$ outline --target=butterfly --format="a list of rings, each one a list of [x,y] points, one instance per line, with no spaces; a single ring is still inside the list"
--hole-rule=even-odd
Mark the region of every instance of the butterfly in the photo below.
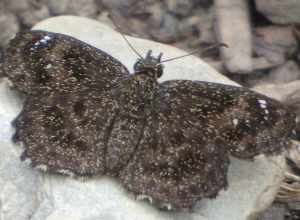
[[[139,196],[153,200],[158,207],[168,207],[179,210],[192,208],[196,202],[204,198],[215,198],[219,191],[227,188],[227,173],[230,155],[238,158],[251,159],[260,154],[271,155],[280,153],[288,147],[295,125],[295,114],[279,102],[260,94],[244,88],[202,81],[174,80],[159,83],[158,80],[163,74],[162,54],[154,57],[150,50],[145,57],[140,57],[134,65],[134,73],[130,74],[124,65],[108,54],[88,44],[67,35],[43,31],[25,31],[17,34],[10,42],[5,52],[2,70],[12,83],[15,89],[25,95],[25,103],[21,112],[13,122],[16,130],[12,140],[22,142],[25,149],[21,156],[21,160],[30,162],[31,166],[50,173],[80,176],[110,176],[116,178],[129,191]]]

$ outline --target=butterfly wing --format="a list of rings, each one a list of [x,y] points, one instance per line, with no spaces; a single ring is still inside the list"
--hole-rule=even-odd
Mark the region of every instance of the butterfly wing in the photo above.
[[[160,89],[157,102],[147,120],[141,144],[130,162],[121,172],[120,177],[125,186],[132,192],[150,197],[160,204],[170,204],[175,208],[191,208],[197,200],[206,197],[214,197],[223,188],[227,186],[228,153],[231,152],[234,156],[250,158],[260,153],[272,153],[282,150],[283,146],[270,146],[275,142],[286,139],[291,132],[293,125],[294,116],[289,114],[286,109],[277,102],[266,97],[242,88],[212,83],[175,80],[162,83]],[[261,123],[266,113],[265,109],[268,109],[268,119]],[[268,108],[260,105],[261,100],[265,100]],[[235,119],[239,120],[237,124]]]
[[[226,176],[229,163],[227,152],[223,146],[209,140],[208,135],[201,120],[195,120],[198,114],[192,110],[196,107],[193,98],[193,92],[190,87],[186,87],[184,91],[180,91],[168,84],[162,84],[155,104],[151,113],[148,115],[143,137],[139,147],[129,164],[123,169],[120,175],[121,180],[127,189],[139,195],[150,196],[160,207],[171,205],[174,209],[191,208],[195,202],[201,198],[216,196],[219,191],[227,186],[227,180]]]
[[[202,126],[206,136],[210,134],[209,138],[217,141],[221,141],[232,154],[237,157],[250,159],[259,154],[268,154],[278,153],[285,148],[295,126],[295,114],[289,109],[277,101],[245,88],[226,85],[222,84],[192,81],[170,81],[163,84],[166,89],[166,93],[175,94],[181,100],[187,100],[189,97],[192,101],[192,105],[188,106],[189,111],[188,115],[194,114],[193,119]]]
[[[14,122],[16,129],[14,140],[24,143],[25,150],[21,159],[29,161],[35,167],[52,172],[68,174],[85,175],[101,174],[105,172],[105,161],[106,145],[118,110],[118,106],[109,90],[129,75],[128,70],[118,61],[106,53],[76,39],[65,35],[41,31],[31,31],[18,34],[10,43],[7,49],[3,65],[3,70],[18,90],[27,94],[23,110]]]
[[[94,47],[72,37],[61,34],[42,31],[29,31],[19,33],[11,41],[5,53],[3,64],[4,73],[8,76],[18,90],[30,94],[38,94],[48,92],[64,92],[89,90],[93,89],[102,90],[106,90],[118,82],[129,74],[127,69],[117,60],[106,53]]]
[[[117,106],[108,93],[102,93],[100,96],[97,92],[81,93],[73,93],[63,96],[60,95],[45,97],[40,96],[28,98],[20,115],[15,121],[16,132],[14,138],[17,141],[24,142],[25,150],[21,156],[22,160],[26,160],[30,161],[32,166],[49,172],[66,174],[85,175],[104,174],[105,170],[105,156],[106,146],[110,130],[117,112]]]

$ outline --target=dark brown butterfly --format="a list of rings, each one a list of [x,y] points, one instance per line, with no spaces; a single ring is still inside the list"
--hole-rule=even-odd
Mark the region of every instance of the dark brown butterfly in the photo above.
[[[160,206],[170,205],[175,209],[191,208],[199,199],[206,197],[215,197],[219,191],[227,186],[227,171],[229,163],[229,155],[250,159],[259,154],[271,155],[283,151],[289,144],[289,140],[295,125],[295,115],[277,101],[244,88],[199,81],[175,80],[158,83],[157,79],[163,74],[162,54],[155,58],[149,51],[145,58],[139,58],[134,67],[135,73],[131,74],[119,61],[102,51],[74,38],[60,34],[41,31],[29,31],[18,34],[10,43],[5,53],[3,65],[3,71],[17,90],[25,94],[26,98],[23,110],[14,122],[16,130],[13,140],[24,143],[25,149],[21,159],[31,161],[32,166],[49,172],[82,176],[107,175],[117,178],[129,191],[152,199]]]

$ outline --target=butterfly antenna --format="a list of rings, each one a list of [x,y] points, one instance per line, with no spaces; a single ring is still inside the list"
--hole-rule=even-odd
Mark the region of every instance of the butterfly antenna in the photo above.
[[[142,55],[135,49],[126,37],[121,30],[120,26],[116,23],[112,15],[110,13],[108,16],[111,20],[115,27],[119,32],[123,38],[127,43],[129,47],[133,50],[136,55],[137,55],[142,59],[144,59]]]
[[[178,59],[192,55],[197,53],[202,49],[199,49],[201,48],[197,49],[187,54],[180,56],[164,60],[159,63],[162,63],[167,62]],[[202,53],[202,54],[207,52],[208,51],[209,51],[216,48],[224,47],[228,48],[228,45],[224,43],[217,43],[215,44],[210,46],[204,49],[206,50],[200,52]]]

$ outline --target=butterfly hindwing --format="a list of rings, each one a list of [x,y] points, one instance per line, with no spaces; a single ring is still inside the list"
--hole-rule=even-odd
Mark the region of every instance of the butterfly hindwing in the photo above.
[[[26,100],[23,110],[15,123],[17,141],[23,141],[25,149],[21,159],[31,161],[32,166],[56,173],[83,175],[103,174],[105,171],[105,153],[109,130],[113,121],[117,111],[117,107],[110,97],[105,93],[100,96],[99,94],[90,92],[85,94],[81,93],[74,93],[64,96],[40,97],[31,97]]]
[[[189,87],[185,87],[185,92],[176,90],[177,87],[167,86],[163,84],[160,88],[157,101],[152,110],[151,114],[147,115],[146,120],[147,120],[143,136],[138,149],[130,162],[122,171],[120,177],[124,185],[131,191],[139,195],[144,195],[151,198],[162,207],[171,204],[171,207],[176,209],[191,208],[197,200],[206,197],[215,197],[219,191],[227,186],[227,171],[229,163],[229,159],[226,150],[222,145],[209,140],[209,134],[205,134],[206,128],[202,127],[202,122],[194,111],[197,103],[189,98],[193,93]]]

